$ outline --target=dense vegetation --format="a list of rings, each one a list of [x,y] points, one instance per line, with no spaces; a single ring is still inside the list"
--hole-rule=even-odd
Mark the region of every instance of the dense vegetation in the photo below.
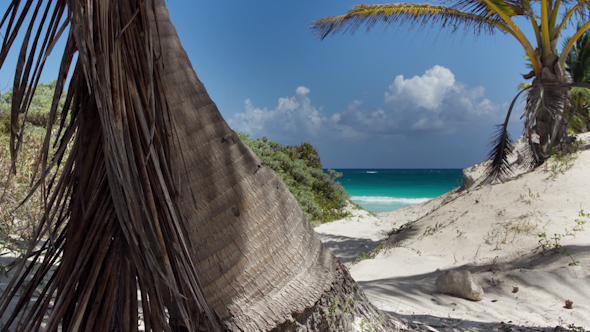
[[[566,71],[569,75],[572,82],[581,82],[590,83],[590,30],[586,30],[574,44],[566,59]],[[568,105],[568,119],[570,123],[569,130],[572,134],[588,131],[590,123],[590,90],[582,87],[573,87],[569,89],[568,96],[569,100]],[[582,29],[583,22],[581,20],[578,24],[578,30]],[[570,38],[565,39],[564,43],[569,42]]]
[[[43,204],[40,191],[35,192],[23,205],[19,206],[29,194],[31,184],[40,177],[35,174],[39,151],[45,138],[48,115],[53,98],[56,80],[39,84],[31,101],[31,106],[26,118],[26,126],[22,133],[22,145],[19,150],[15,173],[10,174],[11,160],[9,147],[10,133],[10,119],[12,96],[12,90],[0,94],[0,229],[0,249],[5,247],[14,249],[20,244],[31,239],[34,233],[34,227],[42,215],[42,208]],[[24,117],[21,113],[18,128],[20,132]],[[65,96],[60,101],[60,106],[64,106]]]
[[[313,146],[306,142],[296,146],[284,146],[265,137],[255,140],[250,138],[245,134],[237,132],[240,139],[256,153],[263,161],[287,186],[298,202],[300,206],[313,223],[315,225],[343,218],[348,215],[345,209],[350,196],[339,183],[334,180],[343,175],[330,169],[327,174],[323,171],[319,155]]]
[[[26,127],[23,133],[23,144],[19,153],[16,173],[9,177],[11,159],[9,150],[11,91],[0,94],[0,166],[0,248],[6,246],[15,248],[19,240],[29,240],[33,234],[34,226],[42,215],[42,201],[39,191],[29,198],[26,204],[17,209],[19,205],[26,197],[33,181],[39,149],[43,143],[48,116],[56,81],[39,84],[31,102],[32,106],[26,120]],[[246,134],[238,133],[239,136],[289,188],[310,220],[315,225],[342,218],[347,215],[345,209],[349,196],[341,185],[334,181],[340,174],[332,170],[328,175],[323,171],[318,153],[308,142],[297,146],[283,146],[265,138],[256,140],[250,139]],[[65,97],[59,103],[63,105]]]

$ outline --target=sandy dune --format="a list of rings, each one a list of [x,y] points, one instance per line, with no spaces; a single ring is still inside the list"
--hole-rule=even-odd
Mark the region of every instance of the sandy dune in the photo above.
[[[571,168],[562,173],[551,171],[552,163],[502,184],[453,191],[430,201],[392,212],[372,215],[362,210],[351,209],[353,217],[322,225],[316,229],[327,246],[349,267],[353,276],[377,306],[393,315],[404,319],[418,329],[429,331],[556,331],[555,326],[590,328],[590,217],[580,216],[581,210],[590,213],[590,150],[578,154]],[[485,291],[484,301],[475,302],[439,293],[434,285],[436,278],[445,271],[453,269],[467,269],[473,274]],[[356,257],[382,246],[374,258],[352,264]],[[12,275],[0,274],[0,290],[4,289]],[[0,265],[6,266],[15,257],[9,254],[0,256]],[[573,309],[563,308],[567,299],[573,301]],[[519,287],[515,294],[512,287]],[[538,237],[544,233],[546,238]]]
[[[504,183],[448,193],[431,201],[374,217],[363,211],[354,210],[354,217],[320,226],[316,230],[339,258],[348,264],[362,253],[377,248],[383,243],[384,248],[373,258],[350,265],[350,271],[374,303],[382,309],[407,320],[424,330],[437,331],[525,331],[555,331],[555,326],[590,328],[590,217],[580,216],[580,211],[590,212],[590,151],[579,152],[570,169],[563,172],[553,172],[551,167],[554,162]],[[485,291],[484,301],[475,302],[439,293],[434,285],[436,279],[444,270],[467,269],[473,274]],[[565,309],[567,299],[573,301],[573,309]]]

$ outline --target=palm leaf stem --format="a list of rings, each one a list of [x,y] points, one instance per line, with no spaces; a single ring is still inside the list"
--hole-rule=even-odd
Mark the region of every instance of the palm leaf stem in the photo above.
[[[548,4],[548,0],[540,0],[541,4],[541,27],[543,42],[541,45],[543,54],[543,58],[547,58],[551,52],[550,40],[549,27],[549,17],[548,10],[549,12]]]
[[[558,63],[559,64],[563,67],[565,63],[567,57],[576,41],[584,34],[584,32],[590,28],[590,21],[588,21],[573,35],[563,49],[560,57]]]
[[[550,32],[549,39],[553,39],[558,37],[560,35],[556,34],[555,27],[557,17],[561,3],[561,0],[556,0],[553,9],[550,20],[549,25]]]
[[[535,52],[529,41],[512,19],[507,15],[490,0],[483,0],[494,12],[498,13],[514,33],[513,35],[521,44],[524,48],[526,52],[529,56],[533,65],[534,72],[539,74],[540,65]],[[543,1],[547,0],[540,0]]]
[[[555,34],[557,36],[559,35],[569,20],[570,20],[573,13],[577,11],[580,5],[580,3],[576,3],[572,8],[566,10],[566,12],[563,18],[561,23],[560,23],[558,28],[556,29]]]
[[[530,21],[533,27],[533,32],[534,30],[537,42],[537,45],[541,45],[542,43],[542,39],[540,31],[540,28],[535,18],[531,16]]]

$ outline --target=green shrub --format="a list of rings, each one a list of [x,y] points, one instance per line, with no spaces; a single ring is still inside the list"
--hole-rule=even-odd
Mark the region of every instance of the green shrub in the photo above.
[[[38,84],[28,112],[26,122],[36,126],[46,127],[48,118],[53,99],[54,91],[57,81],[53,79],[53,81]],[[10,90],[4,93],[0,94],[0,130],[3,132],[9,132],[12,97],[12,88]],[[60,99],[58,107],[58,113],[56,119],[59,122],[59,111],[64,107],[66,96],[65,90]]]
[[[39,151],[45,136],[45,129],[31,125],[25,131],[23,137],[23,143],[21,147],[16,165],[16,174],[9,178],[11,159],[9,148],[9,133],[5,132],[0,133],[0,145],[4,148],[0,149],[0,239],[6,246],[15,248],[15,239],[29,240],[33,235],[35,225],[43,214],[41,195],[40,191],[35,192],[24,205],[17,208],[29,193],[31,182],[37,178],[33,178]]]
[[[15,249],[17,239],[28,241],[34,234],[35,226],[43,214],[43,203],[40,190],[36,191],[22,206],[18,206],[28,195],[31,184],[39,178],[37,162],[40,150],[46,135],[46,125],[52,102],[56,81],[39,84],[32,100],[21,140],[21,144],[16,165],[16,174],[9,176],[11,165],[11,159],[9,146],[10,134],[10,125],[12,90],[0,94],[0,155],[0,246]],[[63,107],[65,100],[65,91],[58,106]],[[56,141],[56,129],[52,133],[52,143]],[[50,158],[55,151],[54,147],[50,151]],[[38,173],[34,176],[36,169]]]
[[[319,155],[316,149],[310,144],[306,142],[296,146],[283,146],[279,143],[271,141],[266,137],[254,140],[244,133],[236,132],[239,138],[257,154],[268,168],[272,170],[283,183],[287,186],[298,202],[303,211],[314,225],[344,218],[349,214],[343,209],[347,206],[350,196],[336,179],[343,175],[330,169],[327,173],[323,171]]]

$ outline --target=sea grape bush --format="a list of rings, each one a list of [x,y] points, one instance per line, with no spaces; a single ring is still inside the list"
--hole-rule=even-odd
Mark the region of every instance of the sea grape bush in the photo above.
[[[238,136],[253,152],[259,156],[267,167],[271,169],[288,188],[295,197],[303,211],[314,225],[317,225],[346,217],[350,213],[345,210],[350,196],[336,179],[343,175],[330,169],[327,173],[323,171],[320,158],[316,149],[310,144],[306,142],[295,146],[284,146],[279,143],[271,141],[266,137],[254,140],[244,133],[236,132]]]
[[[26,122],[34,126],[45,127],[48,119],[50,110],[53,100],[53,96],[57,80],[53,80],[46,83],[39,83],[31,102],[31,106],[27,115]],[[3,132],[8,133],[10,129],[10,114],[12,99],[12,87],[4,93],[0,93],[0,131]],[[60,99],[58,108],[57,121],[61,119],[58,111],[62,109],[66,99],[66,93],[63,93]]]
[[[37,172],[35,179],[33,176],[37,167],[38,154],[45,138],[45,130],[53,98],[54,91],[57,81],[53,81],[38,84],[36,91],[31,101],[31,106],[27,115],[25,127],[21,137],[21,144],[16,165],[16,172],[13,176],[9,176],[11,165],[11,157],[9,148],[10,134],[10,119],[12,96],[12,88],[0,94],[0,155],[0,248],[3,246],[9,249],[15,249],[18,241],[28,241],[34,234],[35,226],[43,214],[43,202],[40,189],[36,191],[23,205],[19,205],[28,195],[32,183],[40,178]],[[62,108],[65,103],[65,92],[60,99],[58,109]],[[53,130],[51,144],[57,139],[57,130]],[[49,154],[53,154],[56,148],[52,148]],[[60,121],[59,112],[56,121]]]

